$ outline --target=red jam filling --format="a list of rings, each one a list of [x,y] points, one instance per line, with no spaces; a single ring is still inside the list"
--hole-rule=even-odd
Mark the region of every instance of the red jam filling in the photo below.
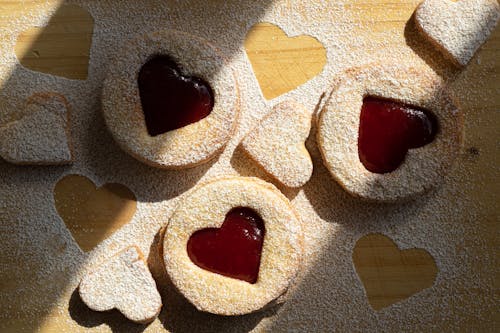
[[[408,149],[421,147],[431,142],[434,138],[437,131],[437,122],[434,116],[428,111],[412,106],[375,97],[365,97],[362,105],[358,138],[358,151],[360,160],[366,169],[374,173],[388,173],[397,169],[403,162]]]
[[[192,234],[188,242],[187,247],[188,254],[191,260],[198,266],[209,271],[233,278],[242,280],[253,284],[257,281],[265,230],[263,219],[254,210],[244,207],[239,207],[231,210],[227,214],[221,228],[210,228],[199,230]]]
[[[173,130],[177,129],[198,121],[208,116],[212,110],[214,103],[214,99],[212,90],[208,83],[201,79],[196,77],[182,75],[181,70],[174,60],[168,56],[162,55],[158,55],[149,60],[146,64],[143,65],[138,76],[138,83],[141,102],[149,135],[154,136]]]

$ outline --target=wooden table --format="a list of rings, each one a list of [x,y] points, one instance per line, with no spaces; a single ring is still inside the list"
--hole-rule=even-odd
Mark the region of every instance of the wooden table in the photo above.
[[[495,256],[496,267],[472,267],[482,274],[492,274],[498,306],[499,270],[498,251],[499,247],[498,226],[499,163],[498,136],[500,112],[500,29],[498,26],[480,53],[482,63],[494,64],[489,70],[490,76],[484,77],[473,75],[482,67],[475,60],[465,73],[470,79],[471,90],[479,97],[466,100],[462,106],[466,109],[466,138],[461,160],[466,160],[473,164],[470,175],[475,186],[465,189],[463,194],[471,199],[478,211],[474,212],[478,217],[477,223],[481,225],[482,240],[491,251],[483,255]],[[87,75],[88,51],[92,34],[92,18],[81,12],[77,7],[67,6],[61,8],[53,18],[54,25],[49,29],[31,28],[20,36],[16,51],[22,64],[42,71],[75,79],[85,79]],[[422,265],[422,254],[409,255],[404,263],[394,245],[382,235],[372,235],[356,247],[353,257],[359,273],[365,276],[367,281],[376,280],[388,271],[398,283],[376,284],[371,286],[370,304],[377,310],[409,296],[416,287],[407,285],[403,275],[411,265],[418,289],[426,287],[430,277],[437,275],[435,266],[426,261]],[[382,38],[379,32],[387,30],[396,30],[410,34],[414,33],[406,26],[418,1],[353,0],[346,2],[346,8],[359,14],[362,30],[352,32],[373,34],[373,38]],[[281,31],[274,26],[265,24],[257,27],[277,43],[260,43],[250,38],[245,44],[249,53],[268,52],[269,57],[282,57],[284,53],[300,63],[300,53],[295,54]],[[19,316],[1,320],[0,329],[3,325],[10,331],[24,330],[29,331],[30,323],[39,314],[25,307],[22,299],[0,299],[0,308],[19,307]],[[35,6],[39,6],[43,1],[32,1],[0,0],[0,29],[9,27],[11,23]],[[276,78],[273,85],[264,87],[264,96],[274,97],[290,89],[290,80],[280,80],[280,74],[267,67],[258,70],[258,66],[266,66],[265,62],[255,62],[256,71],[266,72]],[[64,316],[56,311],[43,312],[42,331],[64,331],[66,323]],[[492,317],[486,317],[487,324],[471,314],[471,326],[479,328],[492,327],[493,320],[500,324],[498,313]],[[325,53],[317,49],[311,55],[313,66],[321,68],[325,60]],[[54,35],[67,33],[68,25],[72,27],[72,36],[65,41],[63,46],[54,44]],[[459,74],[450,65],[436,66],[444,75],[449,77]],[[13,281],[0,281],[0,291],[12,285]],[[10,260],[10,270],[19,270],[18,262]],[[479,288],[473,291],[479,293],[492,293],[492,290]],[[304,48],[316,48],[309,41],[305,41]],[[59,3],[54,1],[48,6],[43,7],[45,11]],[[111,320],[120,321],[119,315],[112,314],[116,319]],[[46,38],[40,38],[41,32]],[[452,292],[465,292],[458,290]]]

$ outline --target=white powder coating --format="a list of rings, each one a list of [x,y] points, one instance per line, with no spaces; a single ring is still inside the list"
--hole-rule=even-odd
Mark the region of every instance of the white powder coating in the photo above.
[[[239,95],[237,82],[228,63],[215,47],[203,39],[176,30],[164,30],[141,35],[127,42],[111,61],[103,89],[103,110],[106,124],[119,145],[133,156],[150,165],[162,168],[180,168],[191,167],[207,161],[224,148],[234,131],[239,112]],[[179,65],[185,75],[194,76],[204,79],[212,89],[215,101],[211,113],[202,120],[153,137],[148,134],[141,104],[137,80],[138,74],[144,64],[155,55],[168,55]]]
[[[195,189],[183,199],[170,218],[165,234],[163,255],[167,271],[174,284],[186,298],[200,310],[223,315],[242,315],[259,310],[285,293],[296,276],[303,256],[303,229],[301,223],[287,198],[272,185],[256,178],[240,177],[230,177],[214,180]],[[258,213],[265,225],[265,233],[258,278],[254,284],[207,271],[194,264],[188,256],[187,247],[188,240],[194,232],[207,228],[220,228],[228,212],[237,207],[248,207]]]
[[[429,39],[447,56],[458,65],[463,66],[467,65],[478,49],[486,40],[495,27],[500,17],[500,6],[497,0],[460,0],[456,1],[448,0],[425,0],[418,7],[415,13],[416,22],[418,26]]]
[[[318,122],[317,142],[322,153],[324,164],[340,185],[353,195],[366,199],[390,202],[407,199],[417,196],[442,183],[457,155],[462,143],[463,115],[452,102],[445,89],[445,84],[442,79],[427,67],[404,64],[374,63],[342,72],[333,86],[329,99],[319,115]],[[393,172],[382,174],[372,173],[365,168],[359,159],[358,146],[358,131],[360,124],[360,115],[364,96],[371,96],[394,100],[430,110],[436,118],[439,125],[438,132],[432,142],[420,148],[409,149],[402,164]]]
[[[154,280],[138,248],[134,246],[130,246],[100,265],[92,272],[84,276],[79,286],[79,292],[80,296],[87,306],[96,311],[106,311],[115,308],[124,314],[125,317],[135,322],[144,323],[150,322],[155,319],[159,313],[162,306],[161,296],[158,291]]]
[[[30,97],[21,113],[25,115],[21,119],[10,122],[4,125],[0,125],[0,157],[13,164],[24,164],[55,165],[72,163],[72,155],[70,141],[70,134],[68,129],[70,113],[69,106],[66,100],[62,95],[55,93],[39,93]]]
[[[48,21],[59,1],[46,0],[16,16],[0,20],[0,105],[11,104],[12,108],[1,108],[0,124],[22,108],[25,99],[42,89],[59,92],[68,98],[73,108],[71,126],[74,149],[74,163],[68,168],[17,167],[0,160],[0,289],[0,331],[31,331],[48,327],[57,332],[132,332],[137,329],[119,314],[106,317],[90,315],[84,303],[80,312],[73,307],[72,295],[87,271],[124,247],[137,244],[149,261],[156,256],[157,246],[151,247],[158,230],[165,225],[179,201],[196,185],[217,177],[240,174],[261,176],[248,158],[238,159],[233,152],[242,139],[276,103],[295,98],[312,114],[322,93],[330,88],[330,81],[346,68],[379,60],[427,65],[408,45],[414,42],[430,65],[447,79],[456,79],[450,87],[465,115],[465,149],[459,154],[446,182],[435,190],[410,202],[396,205],[380,205],[363,202],[346,193],[332,178],[323,164],[314,139],[316,131],[314,124],[307,145],[314,164],[313,177],[299,190],[282,188],[304,223],[304,266],[284,305],[269,311],[229,318],[200,313],[174,289],[160,266],[150,265],[162,297],[164,309],[144,332],[217,332],[268,331],[274,332],[427,331],[494,331],[498,309],[494,273],[499,258],[486,235],[496,235],[496,229],[490,229],[488,222],[495,216],[498,199],[495,179],[488,170],[496,170],[497,134],[494,117],[497,113],[498,61],[494,43],[486,42],[474,61],[456,78],[457,71],[438,54],[434,56],[427,40],[420,42],[410,23],[410,40],[402,34],[418,2],[398,2],[388,6],[367,6],[356,1],[292,1],[270,0],[185,1],[167,2],[163,0],[85,0],[71,1],[89,10],[95,22],[88,77],[86,81],[69,80],[30,71],[19,65],[13,47],[20,32]],[[103,82],[109,61],[131,36],[157,30],[161,28],[186,31],[216,44],[238,74],[242,111],[236,132],[219,158],[195,168],[179,171],[167,171],[149,167],[125,154],[115,143],[104,124],[100,102]],[[424,248],[434,257],[439,270],[435,284],[430,288],[380,311],[371,309],[351,259],[352,249],[359,238],[374,231],[390,236],[401,248]],[[54,208],[53,187],[63,175],[75,173],[88,177],[98,186],[111,182],[124,184],[133,191],[138,201],[137,211],[132,220],[88,254],[80,250]],[[249,29],[257,22],[268,22],[278,25],[290,36],[306,34],[317,38],[327,49],[327,62],[322,73],[298,88],[271,101],[264,100],[243,48],[243,41]]]
[[[311,115],[304,107],[297,103],[292,101],[284,101],[274,107],[272,111],[254,128],[250,132],[243,140],[240,147],[259,165],[268,173],[284,185],[290,187],[301,187],[310,179],[313,169],[313,164],[310,156],[305,146],[305,141],[309,135],[311,124]]]

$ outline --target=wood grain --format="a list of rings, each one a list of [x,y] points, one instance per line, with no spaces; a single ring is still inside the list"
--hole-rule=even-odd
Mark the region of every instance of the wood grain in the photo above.
[[[496,90],[496,94],[463,104],[469,111],[466,129],[468,143],[483,143],[481,151],[473,146],[465,147],[464,152],[475,165],[474,170],[481,170],[472,176],[476,185],[464,189],[464,193],[482,210],[476,224],[483,226],[479,231],[485,246],[495,253],[500,246],[498,238],[498,184],[490,181],[498,178],[498,132],[500,100],[498,76],[485,77],[473,76],[469,78],[471,86]],[[265,98],[270,99],[285,93],[312,78],[320,72],[325,62],[325,51],[315,40],[290,38],[276,26],[269,24],[258,24],[249,34],[245,46]],[[369,300],[374,308],[381,308],[409,296],[413,292],[429,286],[429,282],[436,274],[436,268],[424,254],[411,252],[403,257],[392,242],[382,235],[372,235],[357,245],[353,255],[353,260],[364,281],[371,281],[368,294]],[[42,30],[38,29],[28,30],[20,36],[16,52],[23,65],[57,75],[74,78],[83,79],[87,76],[88,52],[90,40],[87,19],[72,9],[66,13],[64,9],[58,13],[50,33],[53,37],[67,32],[64,23],[72,23],[80,27],[76,33],[81,36],[64,42],[73,51],[69,52],[52,38],[38,38]],[[403,30],[416,5],[416,1],[351,0],[346,2],[345,9],[357,13],[366,31],[377,33],[392,29],[400,30],[403,39]],[[13,1],[0,0],[0,27],[6,28],[26,11],[36,7],[37,1]],[[489,70],[494,73],[500,73],[500,30],[498,26],[491,39],[481,51],[482,60],[495,64]],[[48,312],[39,329],[43,331],[64,331],[66,323],[55,309]],[[84,180],[75,178],[74,183],[63,190],[57,190],[58,201],[67,201],[68,205],[76,184],[87,187]],[[95,213],[105,215],[109,200],[115,200],[113,190],[99,196],[102,201],[91,209]],[[83,249],[91,249],[96,243],[93,234],[80,231],[76,237]],[[25,331],[25,318],[12,318],[6,325],[10,331]],[[112,222],[108,232],[116,230],[134,210],[132,201],[129,197],[125,206],[128,213],[117,222]],[[305,50],[307,50],[308,62],[311,66],[307,69],[301,69]],[[10,300],[2,306],[23,306],[20,301]],[[15,273],[18,262],[12,262],[7,269]],[[500,286],[500,275],[493,276],[496,286]],[[391,270],[391,283],[383,276]],[[79,224],[89,223],[82,214]],[[2,281],[4,285],[15,284],[15,281]],[[412,281],[407,280],[408,270],[411,270]],[[273,68],[271,65],[281,61],[282,65]],[[290,70],[299,65],[300,71]],[[487,290],[478,290],[482,293],[491,292]],[[483,267],[476,267],[477,272]]]
[[[42,27],[33,27],[21,33],[18,37],[15,48],[15,52],[22,65],[32,70],[73,79],[86,80],[88,72],[88,67],[94,22],[92,17],[87,11],[80,7],[75,5],[63,5],[57,11],[46,26]]]
[[[322,44],[316,39],[310,36],[303,35],[290,37],[286,35],[284,31],[277,26],[270,23],[258,23],[251,28],[246,37],[244,45],[247,55],[250,61],[264,97],[267,99],[272,99],[294,89],[308,81],[320,73],[323,69],[326,63],[326,51]]]
[[[400,250],[396,244],[387,236],[380,234],[369,234],[359,239],[353,251],[353,262],[357,272],[363,284],[370,304],[375,310],[379,310],[390,305],[409,297],[418,292],[433,285],[438,272],[438,270],[434,260],[428,252],[422,249],[412,249]]]

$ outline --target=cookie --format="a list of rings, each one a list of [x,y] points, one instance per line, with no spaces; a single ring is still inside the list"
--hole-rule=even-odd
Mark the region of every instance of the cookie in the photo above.
[[[465,66],[470,60],[479,48],[486,40],[495,27],[500,17],[500,7],[497,0],[460,0],[456,1],[448,0],[424,0],[417,8],[415,14],[415,18],[417,26],[430,41],[446,56],[456,64],[460,66]]]
[[[309,180],[312,174],[313,166],[311,158],[305,146],[305,142],[309,134],[310,130],[311,117],[309,112],[301,105],[291,101],[287,101],[276,105],[270,114],[265,117],[259,124],[248,133],[241,143],[241,148],[260,166],[270,175],[284,185],[290,187],[301,187]]]
[[[196,188],[184,198],[175,210],[168,223],[163,240],[163,257],[167,273],[178,290],[199,310],[221,315],[240,315],[257,311],[274,302],[283,300],[279,297],[284,295],[293,282],[299,269],[303,253],[303,236],[301,222],[287,198],[272,185],[256,178],[234,177],[226,177],[209,182]]]
[[[175,169],[195,166],[211,159],[225,147],[235,128],[239,113],[239,94],[237,81],[227,61],[215,47],[205,40],[180,31],[166,30],[146,34],[127,42],[110,62],[103,89],[102,100],[105,122],[115,140],[121,148],[137,159],[154,167]]]
[[[348,70],[340,74],[334,84],[329,98],[318,117],[317,142],[321,152],[324,164],[336,181],[350,194],[367,199],[392,202],[411,198],[437,186],[448,172],[460,149],[462,140],[463,118],[462,112],[455,106],[446,91],[444,81],[428,67],[403,64],[398,65],[383,63],[376,63]]]
[[[84,303],[91,309],[95,311],[107,311],[115,308],[130,320],[139,323],[148,323],[154,320],[159,313],[162,306],[161,296],[158,291],[154,280],[149,270],[146,262],[140,250],[135,246],[130,246],[112,257],[107,261],[100,265],[82,279],[79,286],[79,294]]]
[[[0,127],[0,157],[9,162],[14,164],[25,165],[55,165],[68,164],[72,163],[72,150],[69,125],[70,111],[70,106],[66,99],[63,95],[53,92],[44,92],[32,95],[27,101],[22,112],[23,116],[19,119],[8,123]]]

